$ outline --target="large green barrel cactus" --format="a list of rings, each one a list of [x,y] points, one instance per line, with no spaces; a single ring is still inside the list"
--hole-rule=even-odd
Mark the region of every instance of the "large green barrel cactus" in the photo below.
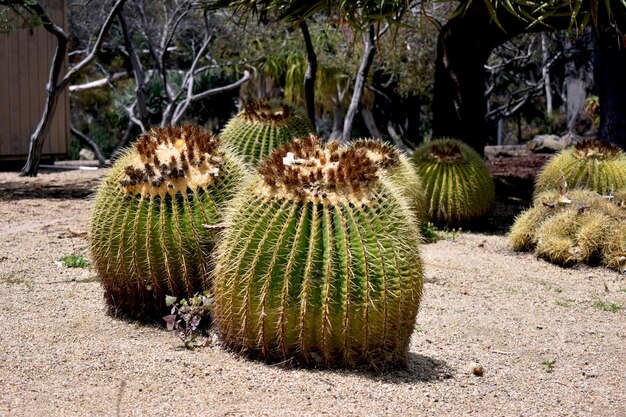
[[[221,206],[233,196],[233,189],[242,182],[245,170],[242,162],[229,154],[211,134],[198,127],[171,127],[157,128],[141,135],[135,146],[117,161],[98,189],[92,213],[89,242],[93,261],[104,288],[107,303],[114,314],[147,319],[158,317],[163,313],[165,294],[181,297],[186,297],[207,287],[207,256],[213,245],[215,232],[208,231],[203,225],[214,225],[221,222]]]
[[[439,139],[422,144],[414,153],[413,160],[418,172],[424,183],[428,216],[433,222],[446,224],[459,225],[467,221],[478,218],[486,214],[494,203],[495,195],[495,187],[494,182],[485,163],[478,153],[462,142],[452,139]]]
[[[259,100],[249,105],[241,112],[235,116],[229,121],[220,134],[223,141],[229,144],[249,162],[256,166],[262,158],[269,155],[273,150],[290,142],[295,138],[307,136],[315,131],[307,116],[293,106],[277,100]]]
[[[422,181],[415,168],[406,155],[394,146],[377,139],[360,139],[349,143],[348,148],[363,149],[368,157],[382,170],[384,175],[388,177],[409,200],[411,206],[414,210],[419,221],[426,220],[426,201]]]
[[[383,175],[362,150],[340,148],[335,141],[322,148],[317,138],[309,137],[292,143],[274,152],[259,169],[259,174],[251,180],[230,207],[224,231],[216,252],[214,319],[226,345],[264,359],[277,360],[292,358],[299,362],[337,366],[367,365],[375,367],[405,363],[409,343],[421,298],[423,273],[418,244],[420,238],[415,219],[407,200],[392,182]]]
[[[588,189],[604,195],[608,195],[621,188],[626,188],[626,154],[618,147],[610,143],[598,140],[586,140],[562,151],[547,164],[538,175],[536,179],[535,193],[558,188],[564,178],[570,189],[581,188]]]

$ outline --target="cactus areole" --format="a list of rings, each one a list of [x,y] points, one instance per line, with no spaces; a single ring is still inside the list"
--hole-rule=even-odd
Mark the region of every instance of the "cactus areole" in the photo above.
[[[134,318],[157,319],[165,312],[165,295],[187,297],[208,287],[206,279],[209,274],[207,257],[214,244],[214,233],[206,230],[204,224],[212,225],[221,222],[221,205],[233,196],[234,189],[241,181],[245,172],[243,164],[229,154],[211,134],[198,127],[171,127],[157,128],[142,134],[135,146],[118,160],[102,183],[96,196],[91,222],[90,245],[93,260],[105,291],[105,299],[113,313]]]
[[[215,278],[215,320],[227,345],[265,359],[281,360],[291,358],[299,362],[337,366],[382,366],[404,364],[422,293],[422,265],[418,249],[419,233],[409,204],[391,182],[377,174],[378,169],[364,150],[341,148],[335,141],[322,148],[317,138],[311,136],[294,142],[274,152],[259,169],[259,175],[253,178],[234,201],[226,217],[228,228],[224,231],[217,250]]]
[[[277,100],[259,100],[249,105],[241,112],[230,120],[220,134],[221,138],[243,156],[249,162],[256,166],[262,159],[270,154],[273,150],[290,142],[297,137],[304,137],[314,132],[314,128],[311,124],[307,116],[294,107],[290,105]]]

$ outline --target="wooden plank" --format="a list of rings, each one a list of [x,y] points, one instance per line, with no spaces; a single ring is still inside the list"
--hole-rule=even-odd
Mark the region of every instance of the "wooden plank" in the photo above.
[[[9,114],[11,127],[10,138],[10,148],[9,155],[17,155],[24,154],[21,144],[20,119],[20,104],[21,98],[19,88],[19,45],[17,37],[13,34],[10,39],[9,46],[9,89],[10,109]]]
[[[19,54],[17,58],[19,75],[18,76],[20,101],[19,102],[19,113],[20,149],[24,149],[28,152],[28,141],[32,132],[30,129],[30,105],[29,88],[31,68],[29,66],[28,29],[21,29],[16,32],[17,36]]]
[[[8,66],[10,62],[8,58],[8,48],[9,38],[6,36],[0,36],[0,156],[9,154],[11,149],[10,142],[11,123],[9,114],[10,106],[9,86],[10,84],[9,70]]]

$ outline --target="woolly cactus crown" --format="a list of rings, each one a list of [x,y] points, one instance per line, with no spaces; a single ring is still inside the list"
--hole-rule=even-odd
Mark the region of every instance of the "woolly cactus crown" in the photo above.
[[[314,202],[333,203],[340,201],[362,204],[366,202],[370,196],[369,192],[374,181],[378,180],[376,164],[367,155],[364,150],[351,149],[341,150],[338,142],[330,141],[325,148],[321,147],[320,140],[313,135],[296,141],[273,152],[258,169],[267,187],[270,195],[280,194],[297,199],[301,199]]]
[[[285,144],[297,137],[304,137],[314,132],[314,128],[307,117],[293,106],[277,100],[259,100],[249,105],[241,112],[230,120],[220,134],[223,140],[228,143],[248,161],[256,165],[260,162],[262,158],[270,154],[272,150]]]
[[[409,200],[409,202],[419,220],[422,221],[426,219],[426,204],[422,181],[415,168],[404,154],[396,147],[377,139],[359,139],[350,143],[348,147],[358,150],[361,149],[365,151],[367,157],[382,171],[381,173],[389,178]]]
[[[567,182],[570,189],[579,188],[586,188],[604,195],[608,195],[621,188],[626,188],[626,154],[616,145],[601,140],[586,140],[560,152],[543,168],[536,178],[535,193],[558,188],[563,179]]]
[[[125,189],[126,193],[141,196],[173,196],[177,193],[183,193],[213,185],[220,174],[224,160],[224,151],[218,150],[219,140],[208,132],[196,126],[186,125],[182,127],[171,126],[164,128],[156,128],[141,135],[136,145],[136,153],[123,168],[124,174],[119,184]]]

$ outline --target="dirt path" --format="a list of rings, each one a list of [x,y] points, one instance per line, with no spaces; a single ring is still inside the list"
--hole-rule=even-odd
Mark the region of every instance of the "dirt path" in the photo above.
[[[561,416],[623,416],[626,412],[626,311],[605,311],[626,306],[626,280],[616,272],[598,268],[563,269],[536,259],[532,255],[511,253],[503,235],[467,233],[421,248],[426,267],[425,295],[410,349],[410,369],[379,374],[348,371],[311,370],[250,361],[223,350],[218,343],[191,351],[180,348],[182,343],[160,327],[147,327],[114,319],[106,315],[100,286],[92,270],[59,266],[54,262],[64,255],[85,252],[89,199],[85,198],[95,184],[97,173],[45,174],[36,179],[17,179],[14,174],[0,174],[0,416],[35,416],[308,415]],[[478,364],[484,368],[484,376],[475,376],[471,369]]]

